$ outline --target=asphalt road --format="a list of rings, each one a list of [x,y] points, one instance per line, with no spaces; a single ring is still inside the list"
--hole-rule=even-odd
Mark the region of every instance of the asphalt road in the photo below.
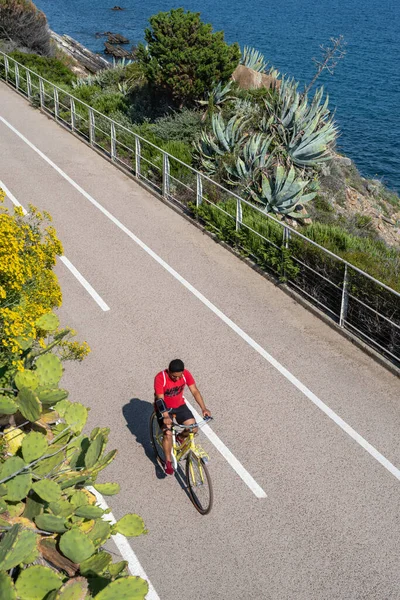
[[[399,559],[400,442],[400,380],[275,287],[111,165],[4,85],[0,83],[0,115],[70,178],[71,183],[0,119],[0,178],[22,206],[31,203],[50,212],[68,258],[110,308],[105,312],[62,262],[56,267],[63,291],[62,323],[74,327],[93,349],[84,363],[67,365],[63,386],[70,388],[71,398],[91,406],[90,425],[111,426],[110,447],[118,447],[119,455],[105,473],[105,479],[121,483],[122,493],[108,500],[117,519],[128,511],[142,515],[150,532],[131,544],[161,600],[174,600],[185,595],[193,600],[318,600],[323,599],[392,600],[400,598]],[[260,499],[205,436],[201,441],[211,456],[210,468],[216,500],[211,514],[202,518],[195,510],[174,477],[164,478],[152,461],[148,432],[153,376],[174,357],[181,357],[193,374],[215,419],[212,429],[267,496]]]

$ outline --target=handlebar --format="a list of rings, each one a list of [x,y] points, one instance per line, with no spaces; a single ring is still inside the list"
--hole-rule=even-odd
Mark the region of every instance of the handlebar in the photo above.
[[[172,426],[174,429],[183,431],[186,430],[192,430],[198,427],[199,428],[203,427],[205,425],[209,422],[213,420],[213,417],[205,416],[202,421],[195,423],[191,425],[183,425],[176,422],[175,416],[172,420]]]

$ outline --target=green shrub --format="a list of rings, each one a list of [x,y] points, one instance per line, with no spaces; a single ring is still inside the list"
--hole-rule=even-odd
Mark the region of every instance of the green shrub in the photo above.
[[[93,101],[92,107],[107,116],[119,112],[125,113],[128,108],[127,100],[125,96],[121,92],[105,91],[104,93],[96,97]]]
[[[52,83],[56,85],[69,85],[76,80],[76,76],[66,67],[58,59],[39,56],[35,54],[27,54],[19,51],[15,51],[10,54],[10,56],[20,63],[27,67]]]
[[[240,56],[240,50],[237,44],[229,46],[224,40],[223,32],[213,32],[211,24],[206,24],[201,21],[199,13],[186,12],[181,8],[164,11],[150,17],[150,28],[145,29],[145,38],[147,46],[140,44],[137,51],[137,55],[147,79],[153,86],[163,89],[175,100],[180,107],[193,104],[195,100],[203,97],[206,91],[210,90],[214,82],[227,81],[239,62]]]
[[[186,109],[182,109],[182,110],[161,118],[157,119],[153,125],[152,129],[157,137],[165,141],[172,141],[176,140],[192,144],[193,140],[197,139],[200,135],[202,123],[201,119],[202,115],[199,111]]]

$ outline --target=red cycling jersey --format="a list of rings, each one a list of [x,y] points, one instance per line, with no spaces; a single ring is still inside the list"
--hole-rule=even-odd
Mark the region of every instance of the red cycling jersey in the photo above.
[[[154,382],[154,388],[155,394],[159,395],[164,394],[164,401],[167,408],[176,408],[185,404],[183,394],[184,389],[186,385],[190,386],[195,384],[195,380],[189,371],[185,369],[182,377],[175,381],[173,381],[169,376],[167,368],[166,370],[159,372],[156,376]]]

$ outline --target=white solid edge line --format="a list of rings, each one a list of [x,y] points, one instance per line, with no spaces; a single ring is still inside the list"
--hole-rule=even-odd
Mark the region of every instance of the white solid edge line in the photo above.
[[[400,470],[395,466],[322,401],[298,379],[228,317],[171,267],[106,209],[95,200],[31,142],[2,117],[0,117],[1,121],[19,137],[51,166],[76,189],[134,241],[146,252],[195,296],[257,352],[323,412],[357,443],[365,450],[398,480],[400,481]]]
[[[121,534],[117,533],[112,538],[118,549],[123,559],[127,561],[130,573],[134,576],[138,576],[147,581],[149,586],[149,590],[146,596],[146,600],[160,600],[158,595],[146,574],[137,557],[126,537]],[[96,489],[91,486],[88,486],[88,490],[96,496],[97,504],[104,510],[110,510],[104,498]],[[116,520],[113,514],[110,512],[102,517],[111,524],[115,524]]]
[[[110,308],[104,301],[101,297],[66,256],[60,256],[59,258],[86,290],[100,307],[104,311],[110,310]],[[0,187],[5,191],[7,196],[15,206],[20,207],[25,215],[27,214],[27,210],[24,208],[10,191],[4,183],[0,179]]]
[[[258,498],[265,498],[268,496],[265,492],[243,466],[237,458],[232,453],[215,433],[209,425],[204,425],[201,430],[241,478],[254,494]],[[193,414],[197,422],[201,422],[202,418],[200,415],[189,402],[185,398],[185,401]]]

